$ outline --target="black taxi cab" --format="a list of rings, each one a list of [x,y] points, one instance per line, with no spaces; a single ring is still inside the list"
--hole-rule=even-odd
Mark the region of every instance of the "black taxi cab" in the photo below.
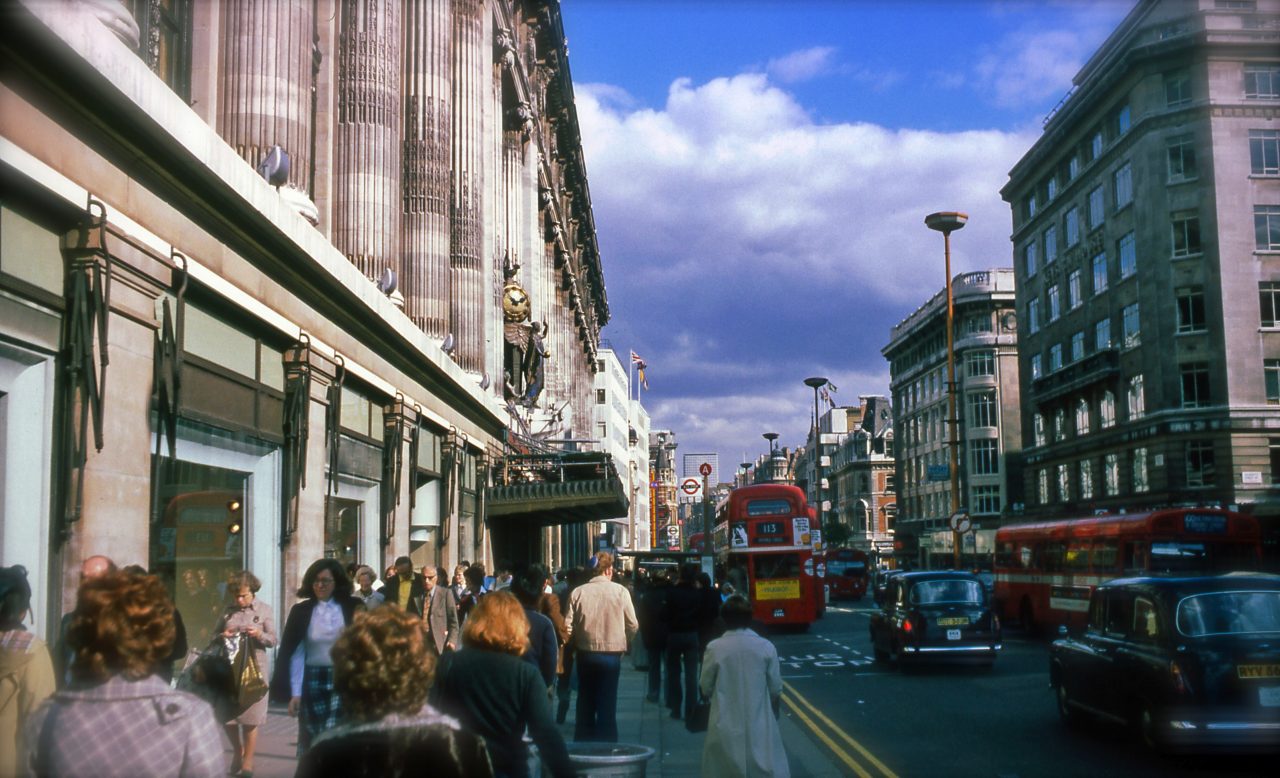
[[[1099,585],[1090,599],[1087,623],[1079,635],[1067,635],[1053,642],[1050,654],[1050,680],[1060,717],[1070,725],[1085,716],[1131,728],[1146,745],[1162,750],[1280,750],[1280,576],[1249,573],[1230,573],[1217,576],[1119,579]]]
[[[957,571],[902,572],[888,581],[879,612],[872,614],[869,629],[875,658],[880,661],[892,660],[900,663],[926,661],[963,661],[991,665],[1002,648],[1000,622],[990,605],[990,600],[982,581],[972,573]]]

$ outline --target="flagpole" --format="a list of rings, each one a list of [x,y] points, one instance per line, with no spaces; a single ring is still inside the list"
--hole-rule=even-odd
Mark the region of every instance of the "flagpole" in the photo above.
[[[631,389],[634,384],[634,359],[628,359],[628,377],[629,379],[628,396],[629,403],[631,399]],[[637,402],[638,400],[638,393],[637,395]]]

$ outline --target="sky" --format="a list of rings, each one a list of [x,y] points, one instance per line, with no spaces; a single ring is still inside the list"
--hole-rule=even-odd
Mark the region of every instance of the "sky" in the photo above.
[[[681,454],[719,452],[722,478],[768,450],[763,432],[779,432],[779,446],[802,446],[811,424],[814,392],[802,382],[811,375],[830,378],[838,405],[856,405],[861,394],[888,394],[889,366],[881,353],[893,328],[946,284],[942,236],[924,227],[923,216],[936,211],[965,211],[970,222],[951,239],[953,273],[1012,266],[1011,211],[999,194],[1010,170],[1039,137],[1044,119],[1071,89],[1072,78],[1134,5],[1133,0],[883,0],[562,0],[562,14],[611,317],[601,336],[625,361],[632,350],[647,362],[649,389],[641,394],[653,428],[674,430]]]

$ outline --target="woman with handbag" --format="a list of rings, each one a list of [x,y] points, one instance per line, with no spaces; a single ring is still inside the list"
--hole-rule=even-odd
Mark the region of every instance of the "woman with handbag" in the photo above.
[[[230,774],[252,778],[258,729],[266,720],[268,702],[264,684],[256,699],[246,699],[246,694],[253,694],[244,688],[245,674],[254,672],[248,666],[249,661],[255,663],[258,682],[266,676],[267,649],[276,646],[277,640],[272,609],[265,603],[257,600],[256,594],[262,586],[258,578],[246,569],[230,575],[227,584],[227,596],[231,601],[215,625],[214,632],[227,642],[229,655],[236,655],[232,666],[242,671],[234,676],[240,698],[238,708],[247,704],[239,715],[224,724],[234,752]]]
[[[270,699],[279,702],[287,702],[290,715],[299,718],[297,755],[305,755],[315,737],[338,724],[341,717],[340,702],[334,688],[334,665],[330,652],[343,629],[350,624],[356,612],[364,607],[361,601],[353,596],[353,587],[341,564],[333,558],[323,558],[312,563],[304,575],[297,596],[304,599],[290,608],[270,686]]]

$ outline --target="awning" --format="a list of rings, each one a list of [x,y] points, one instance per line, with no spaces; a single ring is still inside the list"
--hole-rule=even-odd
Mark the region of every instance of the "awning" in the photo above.
[[[615,474],[602,478],[555,482],[535,482],[493,486],[486,493],[486,513],[488,518],[497,522],[518,522],[546,526],[606,520],[628,515],[629,504],[623,483]]]

